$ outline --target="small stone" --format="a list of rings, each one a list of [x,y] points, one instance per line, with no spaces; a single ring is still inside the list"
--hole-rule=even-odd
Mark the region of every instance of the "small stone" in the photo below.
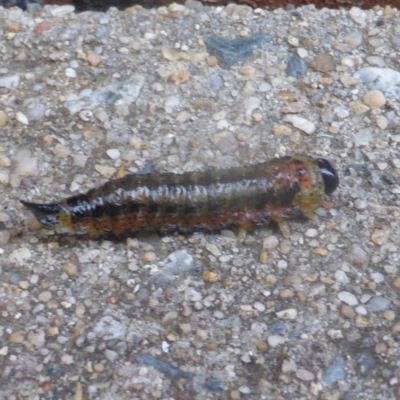
[[[47,31],[51,29],[52,28],[52,24],[50,22],[46,21],[42,21],[35,26],[34,31],[37,34],[42,34],[42,33]]]
[[[17,112],[16,115],[16,120],[22,124],[27,126],[28,124],[29,126],[29,121],[25,114],[24,114],[21,112]]]
[[[256,310],[260,312],[264,312],[266,308],[264,304],[260,302],[255,302],[253,306]]]
[[[305,236],[312,238],[318,236],[318,230],[311,228],[310,228],[305,232]]]
[[[372,128],[365,128],[358,131],[354,134],[352,135],[352,139],[355,146],[358,147],[365,146],[369,145],[369,144],[373,138]]]
[[[311,64],[311,67],[315,70],[320,72],[327,73],[331,72],[335,67],[334,60],[333,62],[333,57],[328,53],[323,53],[319,55],[318,55]]]
[[[20,29],[20,24],[16,22],[13,22],[7,26],[7,31],[10,32],[14,32],[14,33],[19,31]]]
[[[65,73],[66,76],[70,78],[76,78],[77,76],[76,70],[72,68],[66,68]]]
[[[314,374],[311,371],[301,368],[296,370],[296,377],[301,380],[304,381],[313,381],[315,378]]]
[[[0,129],[2,129],[7,123],[8,117],[6,113],[4,111],[0,110]]]
[[[264,251],[263,250],[260,254],[259,260],[261,264],[266,264],[268,260],[268,253]],[[0,180],[1,183],[1,178]],[[0,176],[1,177],[1,174]]]
[[[180,70],[173,72],[170,77],[171,82],[177,86],[179,86],[184,83],[189,81],[190,77],[190,73],[188,71],[184,70]]]
[[[375,296],[377,297],[372,297],[370,301],[366,304],[366,307],[369,312],[381,312],[387,310],[390,306],[391,305],[391,301],[390,300],[380,296]]]
[[[275,248],[279,245],[279,241],[278,237],[271,235],[264,239],[263,244],[263,249],[271,250]]]
[[[62,18],[74,12],[75,11],[75,7],[72,5],[65,4],[65,5],[58,6],[53,8],[50,12],[53,17],[57,17]]]
[[[143,254],[141,258],[144,263],[152,263],[156,262],[158,258],[156,254],[154,252],[150,251],[148,251]]]
[[[388,120],[384,117],[384,116],[380,115],[376,117],[376,123],[379,128],[383,130],[387,128],[389,124]]]
[[[121,152],[117,149],[108,149],[106,153],[111,159],[116,160],[120,158],[121,158]]]
[[[296,309],[292,308],[288,308],[290,309],[283,310],[276,313],[277,317],[281,319],[292,320],[296,319],[297,317],[297,313]]]
[[[339,300],[346,304],[350,306],[353,306],[358,305],[358,301],[354,294],[351,293],[346,291],[341,291],[343,292],[339,292],[338,295]]]
[[[90,65],[95,67],[99,65],[101,61],[101,57],[97,54],[93,52],[89,52],[87,55],[86,59],[87,61]]]
[[[9,76],[1,77],[0,80],[0,87],[6,88],[9,89],[17,89],[19,85],[20,79],[19,75],[12,75],[14,76]]]
[[[370,109],[370,107],[359,101],[353,101],[349,103],[349,107],[352,112],[357,115],[361,115],[369,111]]]
[[[230,131],[226,130],[224,130],[213,135],[211,138],[212,143],[223,153],[226,154],[226,153],[230,154],[234,152],[238,146],[239,144],[237,140],[234,135]]]
[[[363,98],[364,103],[371,107],[372,108],[382,108],[386,103],[386,99],[384,95],[381,91],[377,90],[373,90],[366,93]]]
[[[390,233],[390,229],[389,229],[386,227],[379,227],[374,230],[371,236],[371,241],[376,244],[380,246],[381,246],[387,243]]]
[[[270,335],[267,340],[269,345],[274,348],[280,345],[285,343],[286,341],[287,340],[283,337],[279,335]]]
[[[344,380],[346,376],[345,365],[345,359],[341,356],[337,356],[334,360],[332,364],[325,370],[321,378],[321,381],[324,385],[329,386],[339,381]]]
[[[37,331],[31,331],[29,332],[27,337],[29,342],[33,345],[39,348],[44,346],[45,342],[45,333],[43,330],[39,330]]]
[[[3,346],[5,347],[0,348],[0,356],[7,356],[8,352],[8,346]]]
[[[351,32],[351,33],[345,36],[344,41],[351,49],[354,49],[361,45],[363,41],[363,37],[361,33],[359,32]]]
[[[400,277],[397,277],[393,282],[393,284],[394,288],[400,291]]]
[[[20,331],[15,331],[17,332],[13,332],[9,337],[9,341],[12,343],[22,343],[24,340],[24,332]]]
[[[305,76],[307,74],[308,68],[307,63],[297,54],[299,53],[294,53],[290,52],[288,55],[287,60],[287,65],[286,72],[288,76],[296,78]]]
[[[400,322],[398,322],[392,326],[391,331],[393,335],[396,335],[400,333]]]
[[[62,271],[66,273],[69,277],[73,277],[77,275],[78,270],[77,265],[70,262],[67,262],[62,265]]]
[[[274,135],[279,136],[289,136],[292,134],[292,130],[288,127],[284,125],[278,124],[274,124],[273,129],[273,131]]]
[[[293,114],[289,114],[284,117],[285,121],[289,122],[295,127],[309,135],[315,132],[316,128],[316,125],[312,122],[306,119]]]
[[[245,394],[249,394],[251,393],[251,389],[247,386],[240,386],[239,388],[239,392]]]
[[[364,27],[366,23],[366,19],[367,17],[365,11],[364,11],[358,7],[353,6],[350,10],[349,12],[350,16],[353,20],[355,22],[361,26]]]
[[[44,291],[39,294],[38,299],[43,302],[47,302],[51,300],[52,296],[52,293],[49,291]]]
[[[210,55],[216,57],[220,66],[228,69],[238,62],[247,58],[257,49],[261,47],[264,43],[272,40],[272,36],[263,32],[259,32],[249,37],[244,37],[236,39],[227,39],[215,36],[206,38],[205,43],[207,51]]]
[[[111,178],[116,173],[116,169],[107,165],[95,164],[94,169],[98,172],[103,176],[107,178]]]

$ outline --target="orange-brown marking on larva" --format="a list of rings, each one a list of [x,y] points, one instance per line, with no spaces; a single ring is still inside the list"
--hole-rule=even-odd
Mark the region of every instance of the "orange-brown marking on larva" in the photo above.
[[[154,232],[169,233],[174,231],[187,232],[200,229],[217,230],[231,227],[244,228],[251,228],[266,224],[271,221],[276,221],[286,237],[290,234],[286,220],[302,215],[313,218],[315,209],[322,204],[325,194],[331,194],[338,185],[337,173],[329,161],[302,155],[295,155],[255,165],[223,170],[211,170],[178,174],[156,174],[130,175],[108,182],[101,187],[80,195],[70,197],[58,203],[48,204],[22,203],[33,212],[44,228],[53,229],[60,234],[84,235],[93,238],[104,236],[122,237],[143,232]]]

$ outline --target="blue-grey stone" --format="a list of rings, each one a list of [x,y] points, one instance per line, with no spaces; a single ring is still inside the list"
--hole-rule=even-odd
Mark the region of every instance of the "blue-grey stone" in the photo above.
[[[371,354],[367,353],[366,354],[362,354],[358,359],[358,365],[360,372],[362,375],[366,375],[369,371],[373,369],[375,365],[375,361],[374,357]]]
[[[400,72],[390,68],[369,67],[365,67],[357,71],[354,76],[369,87],[370,89],[382,91],[386,96],[391,96],[400,97]]]
[[[222,79],[221,78],[218,74],[214,73],[215,74],[211,74],[207,79],[206,84],[208,88],[212,91],[216,92],[217,91],[222,87],[223,83]]]
[[[307,74],[308,68],[306,62],[295,53],[290,52],[287,57],[287,65],[286,72],[288,76],[297,78],[305,76]]]
[[[366,305],[367,310],[370,312],[379,312],[386,311],[390,306],[391,302],[390,300],[383,297],[377,296],[376,297],[372,297],[368,303]]]
[[[282,334],[286,332],[287,328],[286,324],[283,322],[279,321],[269,326],[269,331],[270,333],[275,335],[280,334]]]
[[[337,356],[334,360],[332,364],[325,370],[322,376],[321,381],[324,385],[329,386],[341,380],[344,380],[346,375],[345,368],[345,359],[341,356]]]
[[[225,68],[228,69],[238,62],[248,58],[256,49],[260,48],[263,44],[272,40],[272,36],[264,32],[260,32],[248,37],[233,39],[226,39],[214,36],[205,39],[206,48],[208,53],[216,57],[221,68]]]

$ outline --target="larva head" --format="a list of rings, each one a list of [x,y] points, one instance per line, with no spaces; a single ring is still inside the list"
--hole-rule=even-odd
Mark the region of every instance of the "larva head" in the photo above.
[[[46,229],[53,229],[59,222],[59,214],[61,210],[61,206],[58,204],[40,204],[23,201],[21,199],[21,203],[34,214],[35,217],[42,226]]]
[[[320,158],[316,161],[318,162],[318,167],[322,175],[323,180],[324,182],[325,192],[326,196],[331,194],[335,191],[338,186],[339,182],[339,178],[337,172],[328,159]]]

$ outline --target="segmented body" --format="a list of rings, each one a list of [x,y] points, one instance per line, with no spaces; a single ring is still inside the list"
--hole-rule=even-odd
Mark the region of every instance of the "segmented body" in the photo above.
[[[285,230],[283,221],[302,215],[311,217],[314,211],[323,201],[325,188],[323,176],[318,165],[319,159],[301,155],[285,157],[260,164],[223,170],[213,169],[199,172],[133,175],[128,175],[123,178],[109,181],[104,185],[86,193],[64,199],[58,203],[48,204],[39,204],[23,202],[34,214],[43,227],[52,229],[61,234],[87,235],[92,238],[103,236],[111,236],[118,237],[134,235],[140,232],[154,232],[169,233],[175,231],[187,232],[199,229],[218,230],[230,227],[249,228],[275,221]]]

